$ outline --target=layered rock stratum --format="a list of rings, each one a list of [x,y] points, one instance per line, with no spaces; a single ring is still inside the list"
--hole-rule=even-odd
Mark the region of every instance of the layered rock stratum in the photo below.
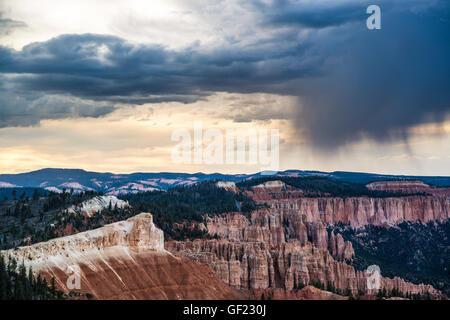
[[[327,231],[328,226],[339,223],[347,224],[355,228],[363,228],[368,225],[391,226],[404,221],[426,222],[433,221],[444,221],[449,218],[450,206],[450,193],[442,188],[435,188],[416,182],[382,182],[371,185],[372,190],[402,193],[398,196],[380,197],[335,197],[328,194],[319,194],[312,196],[303,190],[287,185],[281,181],[270,181],[255,186],[245,193],[262,206],[249,213],[233,212],[205,217],[205,221],[197,224],[210,235],[210,239],[198,239],[191,241],[164,241],[163,232],[154,225],[152,214],[142,213],[129,219],[89,231],[3,252],[6,256],[15,258],[49,280],[54,278],[59,289],[67,293],[73,291],[86,294],[97,299],[237,299],[250,297],[257,298],[264,294],[276,299],[347,299],[342,294],[350,292],[354,295],[366,295],[374,297],[379,291],[368,287],[368,272],[355,270],[350,264],[355,254],[352,244],[344,240],[341,234]],[[427,284],[414,284],[397,277],[392,278],[380,277],[380,289],[395,290],[404,294],[427,294],[436,299],[444,297],[441,292]],[[73,274],[72,270],[80,270],[80,289],[69,287],[69,279]],[[338,294],[321,290],[309,285],[319,283],[334,288]],[[234,192],[240,192],[234,183],[217,183],[218,186]],[[95,203],[86,207],[92,216],[94,212]],[[102,201],[99,206],[104,207],[108,201]]]
[[[71,291],[85,294],[96,299],[236,299],[241,297],[238,293],[216,278],[213,271],[208,267],[199,263],[173,256],[164,249],[164,243],[163,232],[154,225],[152,215],[148,213],[142,213],[125,221],[115,223],[93,230],[40,243],[34,245],[1,252],[7,258],[12,257],[32,268],[35,273],[44,276],[49,282],[54,276],[57,288],[67,293]],[[80,288],[72,288],[75,271],[80,277]]]
[[[236,212],[230,220],[230,224],[220,220],[228,217],[216,217],[208,223],[208,229],[215,234],[220,233],[220,239],[205,240],[200,238],[193,241],[171,241],[166,243],[166,248],[177,255],[195,260],[211,266],[215,270],[217,277],[232,287],[245,290],[261,290],[271,288],[280,288],[289,291],[313,282],[330,283],[342,292],[350,290],[354,296],[359,293],[376,295],[378,291],[367,287],[367,280],[370,275],[363,271],[358,271],[344,261],[351,259],[354,253],[350,242],[344,242],[340,234],[331,236],[328,240],[327,232],[322,223],[305,223],[301,220],[291,221],[268,215],[264,216],[261,211],[252,215],[263,221],[262,225],[251,225],[247,219]],[[396,277],[392,279],[381,277],[381,287],[391,292],[394,288],[403,293],[422,294],[428,293],[437,298],[441,296],[440,292],[429,285],[421,284],[413,284]],[[233,220],[239,223],[233,224]],[[301,237],[301,241],[295,237]]]
[[[219,278],[230,286],[245,290],[263,290],[273,289],[281,298],[280,289],[284,290],[286,296],[295,297],[295,289],[311,283],[330,284],[341,292],[349,292],[353,294],[376,295],[379,289],[369,289],[367,280],[370,275],[364,271],[358,271],[348,264],[354,256],[354,251],[351,243],[345,241],[341,235],[327,232],[327,226],[339,223],[349,224],[357,229],[369,225],[391,226],[404,221],[417,221],[425,223],[432,221],[443,221],[449,218],[450,208],[449,192],[428,187],[430,195],[414,195],[423,185],[419,183],[398,183],[382,182],[375,190],[398,191],[399,184],[402,188],[400,192],[411,194],[406,196],[373,198],[367,197],[334,197],[324,194],[310,197],[303,190],[289,186],[280,181],[269,181],[253,187],[246,193],[264,207],[247,214],[235,212],[219,216],[206,217],[206,226],[210,235],[217,238],[209,240],[199,239],[192,241],[171,241],[165,244],[167,249],[176,254],[212,266]],[[388,292],[395,289],[404,294],[429,294],[435,298],[443,297],[442,293],[430,285],[410,283],[398,277],[390,278],[382,277],[380,289],[384,289]]]
[[[432,221],[443,221],[450,218],[450,188],[428,188],[429,195],[416,195],[389,197],[336,197],[324,195],[313,197],[306,197],[304,191],[282,183],[275,186],[256,186],[247,192],[257,203],[265,204],[274,212],[278,212],[287,215],[301,213],[305,215],[306,222],[321,222],[327,224],[345,223],[355,227],[359,227],[367,225],[381,225],[388,224],[392,225],[407,221],[418,221],[426,223]],[[376,190],[389,191],[397,190],[398,186],[402,186],[401,193],[415,193],[417,189],[417,182],[412,185],[394,181],[392,182],[381,182],[371,185],[376,186]]]
[[[366,185],[369,190],[383,191],[388,192],[406,194],[410,194],[419,193],[435,195],[444,195],[450,193],[450,188],[444,188],[434,187],[427,184],[421,181],[403,180],[405,181],[379,181],[370,183]]]

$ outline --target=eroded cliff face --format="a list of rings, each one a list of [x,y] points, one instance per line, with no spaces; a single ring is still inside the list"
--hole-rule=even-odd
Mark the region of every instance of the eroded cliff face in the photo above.
[[[54,277],[57,288],[66,293],[71,291],[86,294],[96,299],[240,299],[240,294],[219,280],[208,266],[186,259],[176,257],[164,250],[164,243],[163,232],[153,224],[152,214],[143,213],[124,221],[115,223],[93,230],[36,244],[31,246],[0,252],[6,257],[13,257],[43,276],[49,281]],[[75,275],[79,275],[80,287],[76,287]]]
[[[305,215],[307,222],[321,222],[327,224],[333,224],[341,222],[356,227],[368,225],[392,225],[407,221],[420,221],[426,223],[430,221],[444,221],[450,217],[450,188],[426,188],[431,195],[417,195],[393,197],[372,198],[368,197],[332,197],[325,194],[318,197],[305,197],[303,191],[286,185],[275,188],[256,186],[246,193],[258,203],[264,203],[274,212],[279,212],[285,215],[294,214],[300,212]],[[397,190],[398,186],[396,182],[383,182],[382,184],[374,185],[372,189],[387,191]],[[403,193],[411,193],[416,192],[418,187],[416,184],[409,186],[401,184]]]
[[[319,281],[326,285],[328,282],[343,292],[349,289],[354,295],[361,293],[375,295],[379,290],[369,290],[367,283],[368,274],[354,269],[345,262],[353,258],[354,252],[350,242],[345,242],[340,234],[328,234],[324,222],[309,222],[307,215],[295,210],[288,212],[271,208],[256,210],[248,215],[233,213],[207,218],[207,229],[211,235],[217,235],[218,239],[210,240],[199,239],[185,242],[171,241],[166,244],[166,249],[178,255],[210,265],[215,271],[218,278],[234,288],[250,290],[263,290],[273,288],[279,288],[290,291],[303,285]],[[395,288],[403,293],[423,294],[428,293],[435,297],[440,297],[441,293],[428,285],[414,285],[397,277],[393,279],[381,278],[381,287],[389,291]]]
[[[167,249],[181,256],[212,266],[218,278],[232,287],[240,289],[257,290],[272,288],[280,288],[290,291],[302,285],[311,283],[318,280],[326,285],[329,281],[336,288],[344,292],[349,288],[354,296],[360,292],[367,294],[376,295],[379,290],[369,290],[367,283],[368,274],[357,270],[343,262],[335,260],[327,250],[320,249],[309,243],[302,246],[299,242],[284,243],[277,249],[269,249],[264,242],[232,242],[225,240],[195,240],[184,242],[167,242]],[[409,292],[422,294],[429,293],[436,298],[442,294],[429,285],[417,285],[409,283],[397,277],[392,279],[382,277],[380,287],[390,291],[395,288],[405,294]]]
[[[298,212],[304,213],[307,221],[314,222],[320,221],[327,224],[333,224],[341,222],[355,227],[359,227],[367,225],[381,225],[388,224],[392,225],[400,223],[404,221],[420,221],[426,223],[434,220],[443,221],[450,217],[450,197],[416,196],[408,196],[410,197],[386,198],[369,198],[365,197],[351,198],[304,198],[285,200],[270,200],[266,202],[272,210],[282,212],[286,214]]]
[[[218,278],[232,287],[257,292],[274,292],[275,296],[298,297],[295,289],[311,283],[320,282],[345,292],[349,289],[353,295],[360,294],[375,296],[379,289],[368,289],[367,280],[370,275],[364,271],[358,271],[348,264],[355,254],[352,244],[343,240],[342,234],[327,233],[327,225],[339,223],[349,224],[354,227],[363,227],[367,225],[393,225],[405,221],[443,221],[449,218],[450,208],[450,193],[439,188],[435,189],[420,183],[406,183],[392,184],[384,182],[373,186],[373,190],[393,191],[411,194],[407,196],[376,198],[362,197],[333,197],[328,194],[310,194],[279,181],[269,181],[253,187],[245,193],[264,207],[247,214],[232,212],[220,216],[206,217],[205,222],[209,234],[217,238],[213,240],[198,240],[182,242],[172,241],[165,244],[168,250],[180,256],[204,263],[213,267]],[[380,289],[385,289],[389,292],[395,289],[404,294],[428,294],[436,298],[442,297],[442,293],[429,285],[409,283],[398,277],[391,279],[382,277]],[[431,195],[411,195],[425,188],[429,191]]]
[[[227,299],[243,299],[243,295],[219,280],[212,269],[207,265],[184,258],[175,257],[169,253],[131,252],[121,248],[104,254],[94,259],[86,258],[78,263],[81,276],[81,281],[80,289],[71,289],[67,287],[67,283],[72,281],[67,270],[61,269],[55,266],[43,269],[39,272],[49,281],[54,276],[58,289],[67,292],[89,293],[93,299],[110,300],[204,300]]]
[[[333,257],[342,260],[351,259],[354,254],[353,248],[351,242],[345,242],[340,234],[336,235],[332,234],[330,240],[325,225],[321,222],[308,222],[306,216],[300,212],[286,213],[270,209],[263,208],[246,215],[239,213],[229,213],[222,216],[206,217],[206,228],[210,234],[235,242],[263,242],[268,248],[273,249],[279,248],[281,244],[292,241],[297,241],[302,246],[310,242],[316,247],[325,250],[329,249]]]
[[[384,191],[388,192],[397,193],[407,194],[422,193],[434,195],[446,195],[450,194],[450,188],[434,187],[427,184],[421,181],[408,181],[379,181],[370,183],[365,186],[370,190]]]

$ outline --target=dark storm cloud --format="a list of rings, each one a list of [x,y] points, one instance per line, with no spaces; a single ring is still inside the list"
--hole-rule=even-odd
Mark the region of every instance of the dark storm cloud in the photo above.
[[[333,148],[366,137],[381,141],[394,137],[406,137],[409,126],[431,121],[442,121],[450,108],[450,71],[449,4],[445,1],[428,2],[424,0],[406,1],[377,1],[382,9],[382,30],[372,31],[365,28],[367,1],[280,1],[267,5],[255,0],[248,5],[260,18],[261,28],[274,36],[241,47],[238,42],[212,50],[207,50],[198,46],[179,51],[174,51],[158,45],[133,45],[117,37],[91,34],[77,35],[65,35],[43,42],[27,45],[20,52],[0,46],[0,73],[13,75],[0,79],[9,88],[8,92],[23,99],[23,106],[33,100],[35,95],[71,96],[96,103],[86,103],[94,108],[79,114],[69,106],[67,114],[79,116],[100,116],[112,110],[113,107],[97,106],[97,102],[111,104],[139,104],[150,102],[176,101],[190,103],[218,91],[241,93],[259,92],[294,95],[301,101],[294,122],[307,134],[314,145],[324,148]],[[43,108],[30,123],[53,116]],[[246,121],[259,117],[244,109],[238,116]],[[0,106],[4,115],[11,113],[15,106],[7,103]],[[2,126],[18,124],[6,117]],[[300,30],[307,30],[307,34],[300,34]]]
[[[400,0],[396,1],[315,1],[275,1],[268,4],[253,0],[252,6],[259,8],[265,25],[290,27],[301,26],[310,30],[309,36],[314,45],[311,51],[323,58],[322,75],[298,80],[292,94],[299,97],[300,102],[294,121],[299,132],[306,133],[311,143],[317,148],[331,150],[364,138],[369,138],[377,141],[408,140],[409,127],[429,122],[443,122],[450,111],[450,8],[449,1]],[[366,9],[369,4],[378,4],[382,11],[382,29],[373,32],[365,27]]]
[[[190,103],[202,99],[216,91],[242,92],[242,93],[263,91],[277,93],[286,90],[286,81],[310,74],[318,63],[316,58],[302,59],[307,56],[307,46],[295,46],[284,52],[278,52],[277,43],[261,43],[257,47],[243,48],[224,48],[211,52],[200,52],[193,49],[188,49],[181,52],[172,51],[160,46],[132,45],[123,39],[111,36],[84,34],[82,35],[63,35],[45,42],[33,43],[18,51],[5,47],[0,47],[0,72],[6,75],[0,79],[0,85],[7,86],[0,94],[3,101],[1,126],[34,125],[42,119],[51,119],[55,117],[51,112],[53,105],[46,107],[30,106],[38,93],[56,95],[60,97],[68,95],[89,101],[108,102],[113,105],[153,103],[173,101],[185,103]],[[69,108],[67,112],[60,112],[58,117],[64,117],[64,114],[81,116],[72,107],[71,102],[63,105]],[[105,114],[114,108],[99,109],[94,105],[92,110],[101,110],[101,114]],[[11,95],[16,95],[16,99],[11,100]],[[24,116],[20,117],[22,111]]]
[[[317,64],[316,59],[301,59],[307,52],[307,46],[289,48],[289,52],[279,52],[273,43],[263,43],[256,47],[242,49],[226,48],[207,53],[190,49],[179,52],[168,50],[160,46],[133,45],[118,37],[99,35],[86,34],[82,35],[63,35],[45,42],[35,43],[25,46],[20,52],[4,47],[0,47],[0,73],[13,75],[0,80],[15,92],[21,98],[14,103],[6,103],[2,104],[3,114],[8,115],[30,109],[26,106],[32,93],[42,93],[56,95],[69,95],[92,101],[106,101],[115,104],[137,104],[173,101],[189,103],[202,99],[216,91],[243,92],[241,93],[264,91],[278,93],[282,90],[286,90],[286,81],[310,74]],[[35,120],[27,116],[20,125],[35,124],[39,119],[52,118],[51,107],[30,114],[37,116]],[[4,117],[3,125],[18,125],[19,117]],[[24,106],[21,110],[16,108],[16,102]],[[72,115],[75,111],[71,109],[66,113]],[[102,114],[112,109],[102,109]]]
[[[41,119],[58,119],[88,117],[100,117],[112,112],[115,108],[112,106],[86,102],[76,98],[71,98],[63,96],[53,95],[46,95],[39,93],[19,94],[0,88],[0,128],[15,126],[21,127],[38,125]]]
[[[283,0],[268,3],[260,1],[252,1],[251,5],[258,9],[263,15],[263,19],[266,23],[280,25],[294,25],[302,27],[317,29],[328,27],[335,26],[357,21],[362,22],[365,18],[365,11],[369,1],[289,1]]]
[[[410,126],[431,122],[438,123],[444,121],[450,110],[450,32],[450,16],[448,3],[440,2],[437,6],[414,12],[408,10],[390,12],[382,15],[382,29],[376,31],[347,29],[343,31],[348,35],[344,46],[328,38],[321,41],[329,41],[328,53],[330,57],[339,58],[329,65],[329,71],[326,76],[302,82],[299,87],[298,95],[302,101],[302,108],[298,111],[296,122],[298,127],[306,128],[310,139],[314,144],[323,149],[330,149],[356,141],[364,137],[378,141],[407,140]]]

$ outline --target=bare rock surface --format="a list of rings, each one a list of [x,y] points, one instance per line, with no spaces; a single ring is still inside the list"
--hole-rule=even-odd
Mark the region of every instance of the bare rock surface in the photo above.
[[[77,214],[81,214],[85,216],[90,217],[101,211],[110,207],[110,205],[112,209],[116,208],[121,209],[129,206],[128,202],[119,199],[115,196],[109,195],[104,196],[97,196],[93,198],[83,202],[81,204],[72,206],[66,210],[68,213]]]
[[[366,197],[336,197],[324,195],[316,197],[306,197],[302,190],[287,186],[280,188],[271,188],[259,186],[246,193],[258,203],[267,205],[274,212],[289,214],[295,214],[300,212],[305,215],[307,222],[321,222],[326,224],[347,223],[354,227],[361,227],[367,225],[392,225],[407,221],[427,223],[431,221],[443,221],[450,218],[450,188],[435,188],[427,187],[427,195],[415,195],[392,197],[380,197],[376,198]],[[372,185],[373,189],[392,192],[398,187],[395,183],[393,188],[386,187],[386,181],[382,184]],[[407,187],[402,183],[402,193],[413,193],[419,191],[419,186]]]
[[[154,225],[152,215],[148,213],[142,213],[127,220],[115,223],[93,230],[40,243],[25,247],[1,252],[5,257],[15,257],[19,262],[23,261],[27,267],[32,267],[33,271],[42,275],[49,281],[53,277],[58,288],[66,293],[71,291],[88,294],[95,299],[237,299],[241,297],[240,293],[228,286],[217,278],[213,270],[207,266],[190,260],[176,257],[164,250],[164,243],[163,232]],[[80,288],[72,288],[75,272],[79,275]]]
[[[208,217],[206,224],[210,235],[217,235],[218,239],[197,239],[193,241],[166,241],[166,249],[177,255],[207,264],[214,269],[218,278],[232,287],[244,290],[263,290],[271,288],[291,291],[301,286],[316,282],[326,285],[330,283],[342,292],[351,291],[353,295],[362,294],[376,295],[378,291],[367,287],[367,279],[370,275],[365,272],[356,270],[346,262],[354,257],[354,251],[351,243],[344,241],[341,235],[332,233],[329,237],[323,222],[309,222],[306,215],[294,210],[289,212],[273,210],[272,208],[263,208],[248,214],[231,213],[221,216]],[[394,288],[403,293],[422,294],[428,293],[437,298],[441,296],[441,292],[429,285],[409,283],[400,278],[381,278],[381,287],[391,292]]]

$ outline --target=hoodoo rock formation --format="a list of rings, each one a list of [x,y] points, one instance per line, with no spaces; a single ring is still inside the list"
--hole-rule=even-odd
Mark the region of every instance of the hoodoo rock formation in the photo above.
[[[206,226],[209,234],[217,239],[199,239],[192,241],[168,241],[165,248],[177,255],[210,265],[220,279],[232,287],[247,290],[278,293],[274,296],[297,297],[292,290],[313,283],[321,283],[343,292],[374,295],[379,291],[367,287],[368,274],[362,271],[358,271],[348,264],[355,254],[352,244],[343,240],[342,234],[328,233],[327,226],[341,222],[359,228],[368,225],[392,225],[406,221],[444,221],[450,217],[450,191],[444,188],[433,188],[416,183],[401,183],[392,185],[388,182],[378,185],[373,185],[373,190],[395,191],[405,193],[396,197],[334,197],[328,194],[307,195],[303,190],[295,188],[280,181],[269,181],[250,188],[246,193],[262,207],[250,213],[229,213],[218,216],[206,217]],[[381,287],[388,292],[394,289],[404,294],[428,294],[436,298],[442,297],[442,293],[430,285],[409,283],[398,277],[392,279],[381,277]],[[430,195],[416,195],[426,187]]]
[[[419,182],[380,182],[369,184],[368,189],[400,194],[396,197],[391,194],[378,197],[340,197],[325,193],[309,193],[278,180],[259,184],[243,191],[260,206],[250,212],[230,212],[211,216],[205,215],[202,222],[186,220],[171,226],[182,230],[186,227],[197,227],[210,236],[188,241],[164,241],[163,232],[154,225],[152,214],[142,213],[127,220],[110,224],[100,228],[28,246],[1,252],[6,257],[13,257],[49,280],[53,277],[58,288],[66,293],[73,291],[98,299],[238,299],[251,297],[258,298],[263,294],[282,299],[346,299],[345,295],[367,295],[373,298],[380,290],[367,287],[369,274],[355,269],[350,263],[356,255],[351,242],[345,241],[341,234],[329,231],[330,226],[339,223],[347,224],[354,228],[363,228],[368,225],[387,226],[407,221],[427,222],[447,220],[450,216],[450,189],[434,188]],[[380,277],[380,289],[412,294],[428,295],[433,298],[442,298],[443,294],[430,285],[410,283],[398,277],[390,278]],[[217,182],[217,186],[236,193],[242,192],[234,182]],[[68,281],[75,273],[79,271],[80,288],[73,288]],[[108,202],[88,204],[88,210],[97,204],[104,206]],[[316,288],[327,288],[330,292]]]
[[[416,195],[393,197],[380,197],[376,198],[366,197],[335,197],[324,195],[316,197],[305,197],[302,190],[287,185],[277,188],[253,187],[251,191],[246,192],[258,203],[265,204],[274,212],[278,212],[287,215],[299,213],[304,214],[307,222],[321,222],[327,224],[333,224],[341,222],[356,227],[367,225],[373,225],[396,224],[405,221],[418,221],[426,223],[433,220],[442,221],[450,218],[450,188],[429,188],[430,195]],[[402,193],[412,193],[416,188],[416,184],[409,188],[403,183]],[[390,191],[390,182],[383,182],[383,191]],[[391,182],[397,187],[396,182]]]
[[[254,211],[246,216],[240,213],[231,213],[221,216],[207,217],[207,229],[210,234],[236,242],[263,242],[270,248],[275,248],[286,242],[297,241],[303,246],[310,241],[317,248],[326,250],[329,248],[333,256],[338,259],[351,259],[354,253],[351,242],[345,242],[340,234],[336,236],[332,235],[328,240],[328,233],[325,226],[322,222],[308,222],[307,217],[299,212],[288,214],[264,208]]]
[[[185,259],[177,258],[164,250],[164,243],[163,232],[154,225],[152,215],[148,213],[142,213],[125,221],[115,223],[93,230],[36,244],[31,246],[0,252],[6,257],[13,257],[43,276],[49,281],[54,276],[57,288],[67,293],[71,291],[85,294],[96,299],[238,299],[241,295],[215,277],[213,270],[204,265]],[[80,278],[80,288],[70,287],[76,272]]]
[[[341,235],[332,234],[329,240],[327,232],[322,223],[312,223],[304,222],[301,215],[297,213],[297,218],[270,215],[269,211],[260,210],[251,214],[250,220],[238,213],[230,214],[223,217],[213,217],[208,224],[209,233],[218,234],[220,240],[215,239],[211,240],[197,239],[193,241],[170,241],[166,243],[166,248],[177,255],[210,265],[215,270],[217,277],[232,287],[247,290],[261,290],[271,288],[281,288],[288,291],[313,282],[330,283],[342,292],[349,290],[355,295],[361,293],[375,295],[378,290],[368,289],[367,284],[368,273],[356,270],[344,261],[351,259],[354,253],[350,242],[344,242]],[[409,283],[397,277],[393,279],[381,278],[381,287],[390,290],[395,288],[404,294],[408,293],[419,294],[429,293],[433,296],[438,297],[442,294],[429,285]]]
[[[397,224],[406,221],[420,221],[425,223],[436,220],[443,221],[450,217],[450,197],[414,196],[409,197],[387,198],[369,198],[365,197],[353,198],[304,198],[292,200],[286,200],[272,201],[268,203],[272,209],[289,214],[289,212],[303,212],[306,216],[307,221],[320,221],[327,224],[344,223],[349,224],[353,227],[358,227],[369,225]]]
[[[406,180],[402,181],[379,181],[370,183],[365,186],[370,190],[382,191],[396,193],[409,194],[420,193],[436,195],[445,195],[450,193],[450,188],[445,188],[433,187],[421,181],[413,181]]]

